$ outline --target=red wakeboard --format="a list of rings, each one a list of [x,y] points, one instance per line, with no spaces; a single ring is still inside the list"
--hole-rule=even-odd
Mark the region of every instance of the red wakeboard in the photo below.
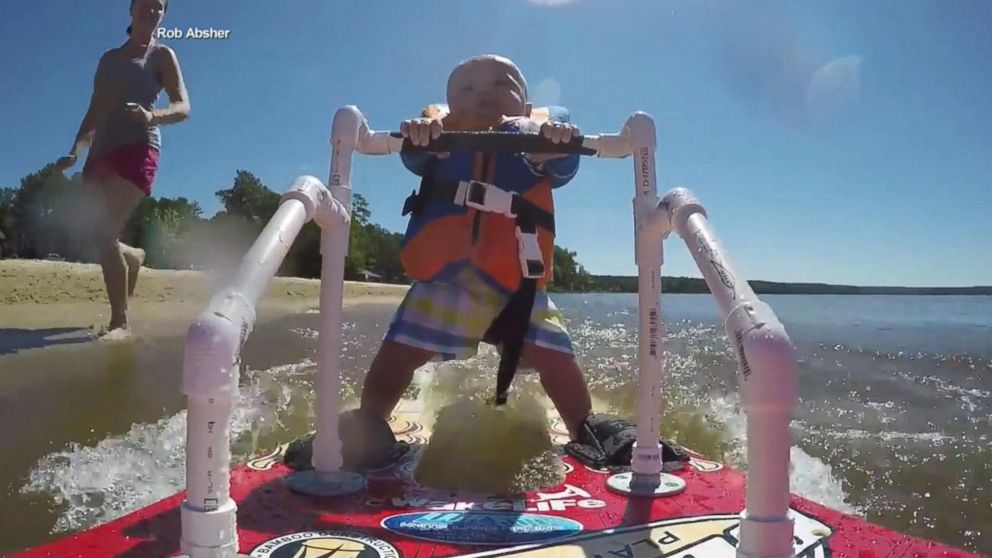
[[[391,422],[398,438],[415,446],[393,468],[367,476],[367,489],[355,495],[332,498],[315,498],[291,492],[283,481],[293,471],[281,461],[286,445],[231,470],[231,495],[238,504],[237,525],[241,553],[257,558],[428,558],[432,557],[625,558],[734,558],[739,534],[739,514],[744,506],[745,477],[740,472],[695,454],[687,468],[674,474],[686,480],[686,490],[676,495],[654,499],[630,498],[607,490],[608,473],[590,469],[565,456],[565,482],[547,489],[506,496],[456,494],[419,487],[412,478],[417,456],[427,434],[416,413],[398,413]],[[804,558],[833,557],[881,558],[910,557],[974,557],[978,555],[892,531],[793,495],[796,556]],[[32,549],[12,554],[10,558],[153,558],[178,556],[180,535],[180,507],[185,494],[180,493],[105,524]],[[556,420],[550,434],[557,445],[567,441],[567,435]]]

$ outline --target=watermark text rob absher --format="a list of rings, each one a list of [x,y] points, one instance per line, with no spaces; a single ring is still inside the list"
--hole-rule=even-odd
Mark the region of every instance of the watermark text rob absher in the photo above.
[[[229,39],[231,31],[228,29],[218,29],[210,27],[205,28],[199,27],[190,27],[183,29],[178,27],[168,28],[161,27],[156,29],[154,36],[158,39],[168,39],[172,40],[179,39]]]

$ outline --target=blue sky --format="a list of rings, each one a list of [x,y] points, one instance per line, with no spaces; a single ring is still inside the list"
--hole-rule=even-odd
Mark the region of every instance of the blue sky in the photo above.
[[[279,192],[302,172],[327,179],[329,125],[336,108],[358,104],[376,129],[392,128],[430,102],[443,101],[446,75],[456,62],[475,53],[497,52],[515,59],[528,78],[535,104],[564,104],[585,133],[616,131],[635,109],[654,116],[658,131],[659,192],[683,184],[700,196],[735,266],[746,278],[873,285],[992,285],[992,75],[987,68],[992,55],[992,3],[981,1],[776,2],[491,0],[334,2],[322,0],[275,1],[173,0],[164,26],[229,28],[229,40],[166,40],[177,51],[190,92],[193,114],[189,122],[165,128],[161,168],[153,195],[196,199],[210,216],[219,208],[214,192],[231,184],[236,169],[249,169]],[[5,80],[0,92],[0,186],[9,186],[67,151],[88,102],[93,71],[101,52],[124,42],[128,0],[44,0],[6,4],[0,26],[0,64]],[[633,174],[630,161],[584,159],[576,180],[557,192],[559,244],[578,252],[580,262],[593,273],[635,274],[631,205]],[[403,231],[402,201],[417,184],[396,157],[358,157],[353,175],[354,190],[369,199],[374,220],[393,230]],[[673,237],[666,244],[665,275],[699,276],[683,244]]]

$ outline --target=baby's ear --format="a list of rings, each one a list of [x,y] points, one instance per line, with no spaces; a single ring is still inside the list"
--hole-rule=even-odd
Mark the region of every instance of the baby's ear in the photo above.
[[[524,109],[524,116],[530,118],[533,107],[532,103],[527,103],[525,104]]]

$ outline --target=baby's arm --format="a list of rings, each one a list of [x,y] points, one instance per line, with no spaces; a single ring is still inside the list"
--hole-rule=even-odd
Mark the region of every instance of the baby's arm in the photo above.
[[[555,154],[544,154],[540,155],[531,155],[530,159],[537,164],[536,171],[549,178],[552,188],[557,188],[565,185],[577,174],[580,156],[576,154],[559,155]],[[570,122],[570,117],[566,109],[562,107],[552,107],[549,120],[539,125],[532,120],[528,127],[537,129],[540,134],[556,143],[567,142],[573,137],[580,135],[579,129]]]
[[[564,157],[550,159],[544,162],[541,171],[549,178],[552,188],[557,188],[563,186],[572,180],[577,173],[579,165],[580,156],[577,154],[571,154]]]

